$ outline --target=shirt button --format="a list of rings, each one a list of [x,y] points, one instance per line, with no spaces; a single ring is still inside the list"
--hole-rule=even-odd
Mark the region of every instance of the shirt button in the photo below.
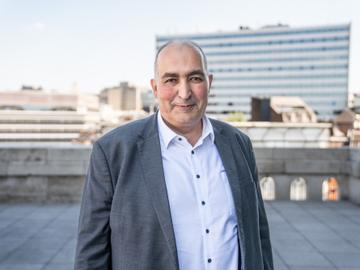
[[[210,259],[209,257],[207,261],[209,262],[207,263],[209,263],[213,262],[212,261],[211,257]]]
[[[206,204],[205,201],[202,201],[201,204],[204,205]]]
[[[209,229],[206,229],[206,233],[208,234],[210,232]]]
[[[199,180],[200,176],[199,173],[198,175],[197,173],[196,178],[198,178]]]
[[[180,141],[182,141],[182,138],[180,137],[177,139]]]
[[[192,154],[196,153],[192,150],[191,153]]]

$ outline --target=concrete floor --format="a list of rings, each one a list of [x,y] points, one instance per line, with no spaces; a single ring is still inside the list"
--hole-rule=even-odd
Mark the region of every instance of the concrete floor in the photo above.
[[[275,201],[266,204],[271,231],[274,250],[275,269],[280,270],[306,270],[334,269],[351,270],[360,270],[360,207],[346,202],[332,203]],[[79,205],[75,204],[48,205],[30,204],[0,204],[0,270],[36,270],[41,269],[62,270],[73,269],[73,265],[76,239],[76,231]]]

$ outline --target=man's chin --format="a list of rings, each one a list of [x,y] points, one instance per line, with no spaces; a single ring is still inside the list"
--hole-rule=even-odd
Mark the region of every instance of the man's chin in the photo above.
[[[176,117],[177,122],[184,126],[194,125],[195,123],[200,122],[202,117],[198,116],[199,115],[189,114],[181,114],[183,115],[178,115],[178,117]]]

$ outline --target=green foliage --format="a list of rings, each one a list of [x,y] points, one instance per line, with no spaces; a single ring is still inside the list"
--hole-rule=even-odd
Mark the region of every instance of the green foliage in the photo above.
[[[246,119],[245,115],[241,112],[234,112],[230,114],[229,114],[227,118],[225,118],[225,121],[232,122],[245,122],[246,120]]]

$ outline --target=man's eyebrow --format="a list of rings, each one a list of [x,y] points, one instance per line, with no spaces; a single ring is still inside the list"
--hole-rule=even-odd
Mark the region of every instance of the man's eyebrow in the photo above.
[[[165,73],[161,76],[161,78],[174,77],[178,77],[180,76],[176,73],[167,72]]]
[[[194,70],[189,72],[189,73],[186,74],[186,78],[187,77],[195,75],[198,75],[205,76],[205,74],[203,70],[199,69],[198,70]],[[160,77],[162,78],[166,78],[173,77],[177,78],[181,76],[177,73],[173,72],[167,72],[165,73]]]
[[[205,75],[204,71],[199,69],[200,70],[195,70],[188,73],[187,76],[188,77],[194,75],[198,75],[205,76]]]

